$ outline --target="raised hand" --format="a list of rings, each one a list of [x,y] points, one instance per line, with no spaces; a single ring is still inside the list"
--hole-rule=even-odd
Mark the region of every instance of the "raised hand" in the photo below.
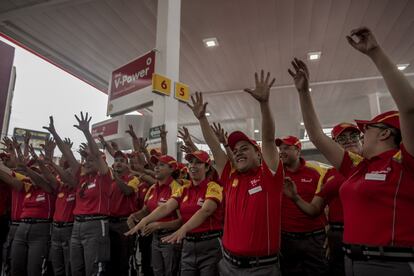
[[[148,138],[142,138],[141,136],[138,140],[139,147],[139,151],[142,152],[146,151],[148,146],[147,139]]]
[[[80,115],[81,118],[79,120],[79,118],[76,114],[75,117],[78,122],[78,125],[74,125],[74,127],[75,127],[83,132],[88,132],[89,130],[90,120],[91,122],[92,117],[89,116],[87,111],[84,117],[83,112],[81,112]]]
[[[43,126],[43,129],[47,129],[46,130],[53,134],[57,132],[56,131],[55,129],[53,116],[49,116],[49,126]]]
[[[110,145],[115,153],[117,151],[119,150],[119,147],[117,143],[113,141],[112,142],[111,140]]]
[[[272,79],[269,84],[270,76],[270,72],[267,73],[266,78],[265,80],[264,76],[264,72],[265,71],[261,70],[260,75],[260,80],[257,73],[255,73],[255,89],[249,89],[247,88],[243,90],[248,93],[256,99],[257,101],[262,102],[268,102],[269,97],[270,93],[270,89],[273,85],[275,81],[275,78]]]
[[[129,134],[133,139],[138,139],[138,138],[134,130],[132,125],[130,123],[129,128],[129,130],[124,131]]]
[[[351,35],[346,37],[350,45],[357,50],[367,55],[371,54],[375,49],[379,48],[379,45],[376,39],[371,30],[366,27],[360,27],[362,28],[358,28],[351,31]],[[354,36],[359,40],[357,41],[356,41],[351,37]]]
[[[160,137],[162,138],[166,138],[168,131],[166,131],[166,127],[164,123],[160,128]]]
[[[294,58],[294,59],[291,63],[294,69],[294,71],[288,68],[288,72],[292,77],[294,81],[296,88],[299,92],[308,92],[309,90],[309,71],[306,65],[303,61],[296,58]]]
[[[35,160],[39,159],[38,155],[36,153],[34,148],[32,144],[30,144],[28,148],[30,153],[34,160],[35,158]]]
[[[297,188],[295,183],[291,178],[287,177],[285,177],[284,182],[283,191],[286,196],[291,199],[295,199],[298,197]]]
[[[193,152],[193,151],[190,147],[185,145],[181,145],[180,148],[181,151],[187,154],[189,154]]]
[[[65,138],[63,142],[64,142],[65,145],[69,147],[69,149],[71,149],[73,145],[73,142],[69,139],[71,138]]]
[[[194,114],[197,119],[201,119],[201,118],[205,117],[207,102],[204,103],[203,100],[203,96],[201,92],[195,92],[195,99],[193,94],[191,97],[192,105],[188,103],[187,104],[188,107],[192,110]]]
[[[213,125],[211,125],[211,127],[217,138],[221,144],[226,145],[227,143],[227,141],[228,133],[223,130],[225,129],[222,128],[220,123],[216,124],[217,123],[213,123]]]
[[[6,147],[9,152],[12,151],[14,151],[14,147],[13,142],[11,139],[6,136],[3,139],[3,140],[2,144]]]
[[[192,141],[190,134],[187,128],[183,126],[182,129],[183,130],[178,130],[178,134],[177,136],[183,140],[185,144],[191,143]]]
[[[24,143],[28,145],[31,138],[31,133],[28,131],[26,131],[24,139]]]

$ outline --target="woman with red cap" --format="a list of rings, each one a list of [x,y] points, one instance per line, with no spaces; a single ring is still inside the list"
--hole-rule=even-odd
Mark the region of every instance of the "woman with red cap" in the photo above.
[[[339,188],[346,179],[334,168],[330,168],[324,176],[323,183],[321,190],[315,195],[310,203],[305,200],[298,194],[295,182],[288,179],[285,180],[284,191],[285,195],[294,201],[297,207],[306,214],[312,217],[317,217],[324,213],[326,204],[329,206],[328,218],[329,224],[329,228],[327,233],[329,253],[329,267],[331,275],[345,276],[343,242],[342,244],[343,234],[343,216],[342,205],[339,196]],[[361,152],[360,131],[356,125],[345,123],[340,123],[333,128],[331,134],[333,140],[346,150],[358,154]]]
[[[148,223],[139,223],[126,233],[126,235],[133,235],[139,231],[145,236],[153,234],[152,247],[152,264],[154,275],[177,275],[180,255],[180,247],[175,245],[162,242],[161,239],[173,233],[181,224],[181,219],[178,212],[169,212],[164,218]],[[141,221],[159,206],[162,206],[182,187],[172,176],[177,173],[177,161],[172,157],[168,155],[160,155],[162,156],[153,155],[150,161],[156,165],[154,170],[157,183],[151,186],[146,195],[144,207],[138,213],[133,214],[135,220]]]
[[[344,213],[344,240],[346,251],[345,267],[346,275],[413,275],[412,263],[414,259],[414,221],[412,217],[414,202],[414,89],[383,51],[370,30],[364,27],[352,31],[347,38],[351,46],[370,57],[384,78],[386,84],[399,110],[383,113],[368,121],[357,120],[357,125],[364,134],[362,150],[362,156],[345,150],[323,133],[312,103],[309,91],[309,73],[305,63],[296,59],[292,62],[295,72],[289,70],[298,91],[305,126],[313,143],[346,179],[339,191]],[[359,41],[354,40],[351,36],[355,36]]]

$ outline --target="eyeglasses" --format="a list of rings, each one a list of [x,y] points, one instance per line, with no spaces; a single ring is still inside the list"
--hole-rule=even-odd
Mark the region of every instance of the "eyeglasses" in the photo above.
[[[349,135],[341,135],[336,138],[335,141],[340,144],[344,144],[348,141],[355,142],[359,141],[361,137],[359,133],[353,133]]]

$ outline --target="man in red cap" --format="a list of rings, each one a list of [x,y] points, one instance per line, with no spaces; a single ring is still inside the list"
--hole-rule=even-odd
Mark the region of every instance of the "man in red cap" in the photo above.
[[[326,237],[325,230],[326,220],[323,213],[315,217],[310,217],[305,214],[288,198],[284,195],[282,198],[282,218],[281,228],[282,232],[281,251],[281,266],[282,274],[291,275],[326,275],[328,272],[328,265],[325,256],[324,242]],[[294,136],[288,136],[274,140],[276,144],[279,147],[280,157],[283,162],[285,172],[285,176],[295,182],[297,187],[297,192],[305,201],[310,202],[316,193],[320,188],[326,170],[314,164],[306,161],[300,157],[301,151],[301,144],[298,138]]]
[[[344,240],[346,251],[345,267],[347,275],[359,276],[382,275],[413,275],[414,221],[411,216],[414,211],[414,96],[414,89],[405,77],[383,51],[368,28],[363,27],[352,31],[347,38],[351,46],[370,57],[381,73],[399,110],[383,113],[368,121],[356,121],[364,136],[361,156],[345,150],[324,134],[313,106],[309,91],[309,71],[303,62],[296,59],[292,62],[295,72],[288,70],[293,78],[299,94],[305,126],[311,140],[322,153],[347,179],[339,189],[344,213]]]
[[[223,150],[215,134],[211,128],[205,114],[207,103],[203,102],[202,93],[197,93],[192,97],[192,105],[189,105],[200,124],[205,140],[212,151],[218,172],[221,176],[221,180],[224,186],[225,199],[225,217],[223,239],[223,258],[219,264],[219,270],[222,275],[281,275],[277,264],[280,245],[280,204],[283,181],[283,170],[278,151],[274,141],[275,126],[269,104],[270,88],[275,80],[270,81],[270,73],[265,77],[262,69],[259,79],[257,72],[255,76],[256,86],[254,90],[250,89],[245,89],[260,105],[262,117],[262,152],[254,141],[240,131],[235,131],[228,136],[228,144],[224,145],[232,150],[234,158],[234,167]]]
[[[329,268],[331,275],[336,275],[338,276],[345,275],[343,243],[342,244],[343,234],[343,216],[342,205],[339,196],[339,188],[346,179],[334,168],[329,168],[323,179],[320,191],[316,193],[311,202],[306,201],[298,194],[296,184],[292,181],[285,181],[284,190],[284,194],[294,202],[300,210],[311,217],[315,217],[319,216],[325,212],[325,206],[328,205],[328,214],[329,228],[327,233],[329,253]],[[331,133],[332,139],[345,149],[358,154],[361,152],[360,131],[357,126],[349,123],[340,123],[333,128]]]

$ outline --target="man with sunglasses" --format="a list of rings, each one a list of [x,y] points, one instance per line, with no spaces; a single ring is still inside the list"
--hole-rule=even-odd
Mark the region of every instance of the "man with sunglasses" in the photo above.
[[[345,150],[324,134],[315,112],[309,90],[309,72],[305,64],[296,58],[292,63],[295,71],[289,70],[299,93],[300,102],[305,125],[311,140],[326,158],[347,178],[340,188],[340,195],[344,212],[344,240],[346,251],[345,267],[347,275],[359,276],[398,275],[414,275],[412,264],[414,260],[414,221],[411,216],[414,211],[414,96],[414,89],[405,77],[383,51],[368,28],[363,27],[352,31],[347,38],[350,45],[370,58],[380,72],[399,110],[385,112],[368,121],[356,120],[359,129],[364,132],[362,156]]]
[[[329,254],[329,268],[331,275],[341,276],[345,275],[343,243],[342,244],[343,234],[343,213],[342,204],[339,197],[339,188],[346,179],[334,168],[330,168],[326,173],[323,179],[321,190],[315,194],[311,202],[306,201],[298,194],[295,182],[287,180],[284,186],[284,194],[293,201],[300,210],[311,217],[319,216],[324,213],[326,204],[328,206],[328,216],[329,228],[327,233]],[[361,132],[356,125],[348,123],[341,123],[333,127],[331,133],[332,139],[338,144],[346,150],[359,154],[361,151]]]

